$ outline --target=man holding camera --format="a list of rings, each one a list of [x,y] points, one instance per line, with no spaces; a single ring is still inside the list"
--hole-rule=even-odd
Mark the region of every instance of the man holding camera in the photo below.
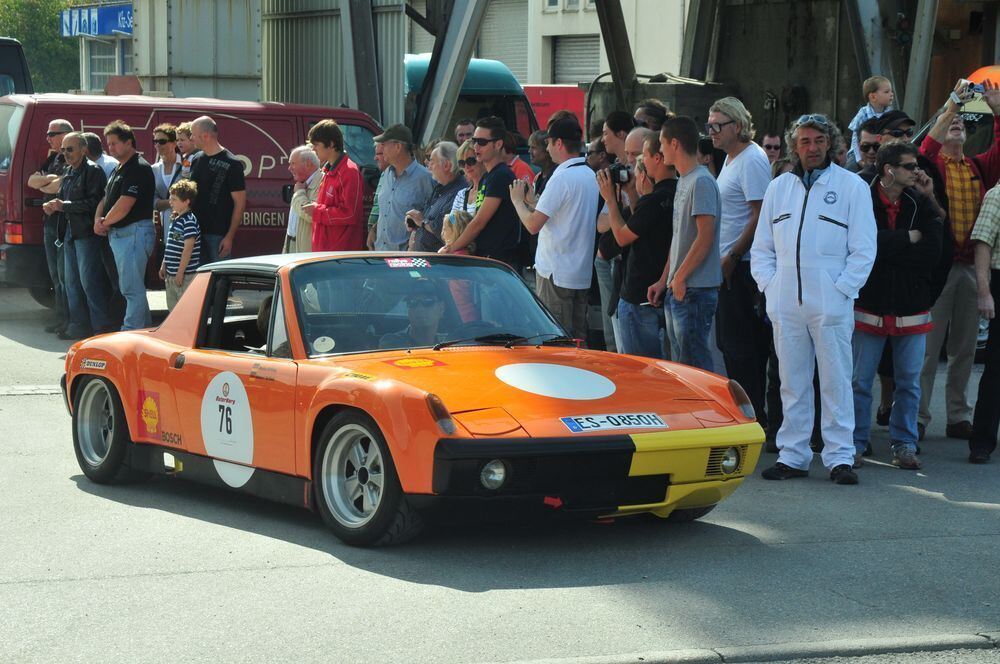
[[[921,144],[920,153],[933,162],[944,179],[948,200],[948,216],[954,238],[955,255],[944,286],[931,311],[934,327],[928,334],[920,384],[921,391],[918,431],[921,440],[931,417],[929,407],[942,344],[948,335],[948,371],[946,389],[947,437],[969,440],[971,436],[973,410],[967,391],[974,359],[978,326],[977,286],[973,260],[973,244],[970,237],[985,194],[1000,178],[1000,86],[986,81],[981,94],[994,113],[994,141],[989,151],[971,158],[964,155],[963,149],[967,137],[964,120],[960,114],[961,106],[972,99],[976,92],[968,81],[960,80],[942,112]]]

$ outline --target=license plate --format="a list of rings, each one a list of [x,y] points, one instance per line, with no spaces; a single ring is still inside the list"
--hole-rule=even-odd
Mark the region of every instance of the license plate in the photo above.
[[[567,417],[559,418],[570,431],[575,433],[610,430],[644,428],[668,428],[665,423],[656,413],[628,413],[626,414],[608,414]]]

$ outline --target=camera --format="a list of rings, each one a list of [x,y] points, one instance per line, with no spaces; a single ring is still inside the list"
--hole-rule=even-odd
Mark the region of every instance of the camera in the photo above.
[[[627,164],[618,162],[611,165],[609,170],[613,182],[620,184],[626,184],[632,176],[632,168]]]

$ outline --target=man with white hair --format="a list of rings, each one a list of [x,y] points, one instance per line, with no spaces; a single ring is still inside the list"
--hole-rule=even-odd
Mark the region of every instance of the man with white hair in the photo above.
[[[823,464],[836,484],[857,484],[858,478],[852,469],[855,455],[852,380],[852,336],[854,328],[854,301],[869,275],[876,257],[876,228],[870,191],[863,180],[832,162],[839,131],[823,114],[802,115],[792,126],[786,139],[794,169],[776,178],[766,190],[751,251],[751,273],[766,298],[766,311],[772,322],[775,347],[779,362],[784,420],[777,435],[778,463],[762,472],[763,479],[782,480],[807,476],[813,453],[810,444],[814,416],[813,367],[818,365],[822,399]]]
[[[200,116],[191,123],[192,140],[201,153],[191,163],[191,178],[197,185],[199,194],[195,200],[194,209],[202,233],[201,250],[202,265],[216,261],[231,255],[234,237],[242,219],[246,204],[245,177],[243,163],[219,143],[217,125],[210,116]]]
[[[319,169],[320,163],[317,155],[310,145],[304,145],[293,149],[290,155],[288,168],[295,181],[293,194],[288,218],[287,231],[282,253],[312,252],[312,207],[303,209],[304,205],[316,202],[322,177]]]
[[[742,102],[732,96],[715,101],[710,108],[706,128],[715,148],[723,150],[727,156],[717,179],[721,200],[720,252],[723,282],[720,288],[716,316],[716,338],[725,363],[727,375],[738,382],[747,392],[761,425],[766,429],[768,424],[765,408],[766,367],[770,351],[771,331],[760,305],[760,294],[750,273],[750,248],[757,225],[764,194],[770,182],[770,164],[765,150],[753,142],[754,130],[751,115]]]
[[[404,215],[408,230],[415,234],[413,246],[414,251],[435,252],[443,246],[441,235],[444,218],[451,210],[453,203],[458,192],[468,186],[464,176],[459,169],[457,158],[458,147],[455,143],[443,141],[432,150],[428,163],[428,169],[435,183],[430,197],[421,210],[411,209]]]

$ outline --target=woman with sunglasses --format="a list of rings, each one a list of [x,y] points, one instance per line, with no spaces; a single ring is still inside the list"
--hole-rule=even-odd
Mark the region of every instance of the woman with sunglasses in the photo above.
[[[470,138],[460,146],[457,153],[458,163],[465,177],[468,186],[456,194],[452,208],[454,210],[463,210],[474,216],[476,212],[476,202],[480,183],[485,173],[484,165],[478,162],[474,150],[474,141]]]
[[[154,207],[158,215],[169,210],[169,188],[181,176],[181,164],[177,150],[177,130],[175,126],[165,123],[157,126],[153,131],[153,143],[158,159],[152,166],[154,176],[155,190]]]
[[[920,398],[920,373],[923,362],[927,334],[933,326],[930,310],[934,300],[932,289],[932,270],[940,253],[943,223],[927,199],[933,195],[933,183],[918,165],[916,147],[903,141],[880,147],[876,160],[877,175],[870,187],[878,240],[876,257],[872,270],[855,303],[855,330],[852,342],[854,369],[853,375],[855,467],[861,467],[861,455],[870,449],[872,383],[886,344],[891,344],[895,385],[889,427],[893,465],[905,470],[918,470],[922,465],[917,456],[917,420]]]

